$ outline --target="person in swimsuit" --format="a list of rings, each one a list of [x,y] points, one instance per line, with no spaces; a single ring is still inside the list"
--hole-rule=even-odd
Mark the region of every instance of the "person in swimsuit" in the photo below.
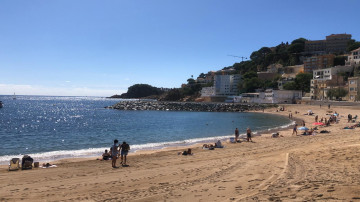
[[[111,149],[112,163],[112,167],[115,168],[116,168],[116,161],[118,157],[118,147],[117,143],[118,145],[118,140],[116,139],[115,138],[114,143]]]
[[[246,131],[247,135],[247,139],[248,143],[250,140],[252,143],[251,134],[251,129],[248,127]]]
[[[297,124],[294,125],[296,126],[294,126],[292,135],[294,135],[294,132],[297,136]]]
[[[239,131],[237,127],[235,130],[235,142],[238,142],[239,135]]]
[[[130,151],[130,146],[124,141],[120,147],[121,153],[121,163],[122,165],[126,165],[126,162],[129,149]]]

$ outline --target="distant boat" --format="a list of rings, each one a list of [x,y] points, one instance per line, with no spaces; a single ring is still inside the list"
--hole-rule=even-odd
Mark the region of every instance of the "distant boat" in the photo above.
[[[1,100],[0,102],[0,108],[4,107],[3,106],[3,104]]]
[[[14,92],[13,99],[14,100],[16,100],[16,96]]]

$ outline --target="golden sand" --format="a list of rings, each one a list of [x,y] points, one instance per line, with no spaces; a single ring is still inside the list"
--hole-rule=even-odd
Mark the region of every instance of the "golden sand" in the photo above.
[[[194,155],[188,156],[176,155],[185,148],[175,148],[148,153],[144,152],[128,155],[128,161],[129,167],[111,168],[111,162],[92,159],[63,160],[56,162],[58,168],[37,168],[30,170],[8,172],[6,167],[2,166],[0,172],[0,201],[126,201],[274,201],[278,200],[287,201],[321,200],[328,201],[354,201],[360,199],[360,128],[349,130],[341,129],[352,124],[347,123],[347,114],[360,115],[360,107],[332,107],[332,111],[338,112],[341,118],[339,123],[323,128],[332,132],[310,136],[291,136],[292,128],[280,131],[281,138],[271,138],[271,134],[264,134],[260,137],[253,138],[255,143],[244,142],[233,144],[228,143],[224,149],[204,150],[198,144],[193,147]],[[304,119],[307,127],[311,127],[315,116],[309,116],[303,115],[310,109],[320,118],[325,116],[328,112],[327,107],[303,105],[285,105],[285,112],[276,112],[276,109],[269,109],[264,112],[288,116],[290,110],[295,118]],[[240,132],[246,132],[244,127]]]

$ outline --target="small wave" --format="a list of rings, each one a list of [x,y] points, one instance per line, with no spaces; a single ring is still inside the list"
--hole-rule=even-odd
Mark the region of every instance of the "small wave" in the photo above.
[[[69,158],[76,158],[97,157],[101,156],[105,149],[110,149],[107,147],[105,148],[92,148],[76,150],[64,150],[29,154],[35,161],[44,162],[52,161]],[[135,152],[141,150],[156,150],[171,147],[184,146],[188,146],[200,143],[216,142],[218,139],[223,141],[235,136],[232,134],[230,135],[218,136],[212,137],[196,138],[184,140],[168,142],[162,142],[130,145],[131,147],[131,152]],[[295,121],[291,122],[291,123],[276,127],[266,129],[262,130],[263,129],[253,131],[253,136],[261,136],[261,133],[266,133],[273,130],[283,129],[295,124]],[[0,156],[0,165],[8,164],[11,158],[20,158],[25,154],[16,154],[12,155],[8,155]],[[246,134],[240,134],[240,138],[246,138]]]

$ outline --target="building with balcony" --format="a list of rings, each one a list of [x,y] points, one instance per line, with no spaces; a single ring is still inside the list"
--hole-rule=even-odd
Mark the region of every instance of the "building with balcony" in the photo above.
[[[348,95],[349,101],[359,101],[360,82],[360,77],[349,77],[348,80]]]
[[[268,89],[263,92],[251,93],[243,93],[241,97],[241,102],[250,103],[266,103],[271,104],[269,103],[276,104],[286,104],[296,103],[297,101],[302,99],[302,91],[294,90],[278,90]]]
[[[343,53],[347,52],[347,45],[348,43],[351,39],[351,34],[332,34],[328,36],[326,36],[326,52],[329,53],[338,53],[343,52]]]
[[[237,74],[232,74],[234,75],[215,75],[214,83],[215,91],[215,95],[218,96],[229,96],[238,95],[238,85],[241,80],[241,75]]]
[[[304,59],[304,72],[312,73],[313,71],[314,70],[328,68],[333,66],[334,64],[334,60],[335,56],[331,54],[327,55],[323,55],[308,57]]]
[[[328,36],[327,35],[325,40],[310,40],[305,42],[305,53],[308,54],[319,54],[334,53],[347,52],[347,44],[351,38],[351,34],[332,34]]]
[[[353,71],[353,67],[349,66],[337,66],[335,67],[323,69],[313,71],[313,78],[310,82],[310,95],[311,99],[320,100],[328,99],[327,94],[328,90],[332,88],[343,87],[347,85],[347,84],[344,80],[343,76],[339,74],[342,73],[350,73]]]
[[[351,52],[347,59],[345,63],[345,65],[352,66],[360,66],[360,48],[356,49],[352,51]]]

